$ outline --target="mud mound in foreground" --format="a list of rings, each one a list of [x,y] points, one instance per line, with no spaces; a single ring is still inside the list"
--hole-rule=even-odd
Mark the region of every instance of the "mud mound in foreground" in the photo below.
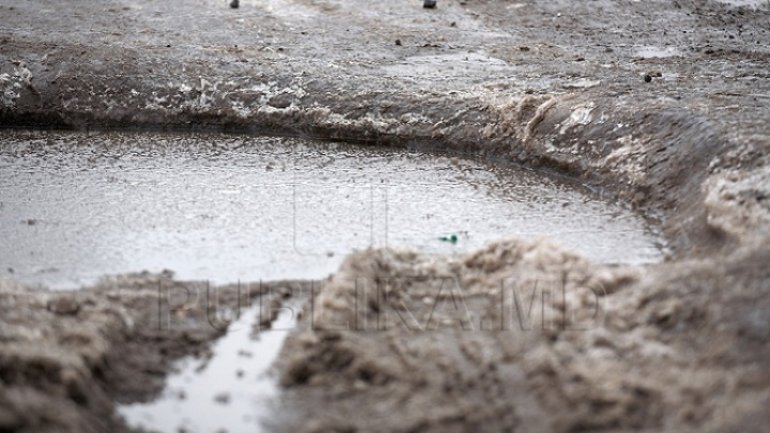
[[[338,273],[317,293],[304,315],[305,329],[288,338],[281,365],[283,383],[287,386],[289,407],[299,411],[282,425],[291,431],[424,432],[469,431],[529,431],[533,432],[612,431],[760,430],[767,420],[770,377],[763,367],[770,352],[770,325],[756,309],[770,306],[761,281],[770,275],[766,264],[770,254],[762,245],[745,248],[719,264],[693,261],[670,268],[597,267],[547,242],[502,242],[458,260],[421,256],[407,252],[384,250],[362,252],[350,257]]]

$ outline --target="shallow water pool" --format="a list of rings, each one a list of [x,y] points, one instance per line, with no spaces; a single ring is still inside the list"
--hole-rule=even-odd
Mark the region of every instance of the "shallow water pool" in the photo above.
[[[165,134],[30,132],[0,132],[0,277],[13,278],[25,283],[67,289],[93,283],[105,275],[171,269],[178,278],[225,283],[289,278],[316,279],[330,275],[351,250],[373,247],[408,247],[431,253],[458,254],[503,238],[550,237],[596,262],[646,263],[661,260],[663,240],[640,216],[619,205],[603,202],[583,189],[520,169],[495,167],[467,159],[398,150],[362,147],[284,138],[254,138],[223,135],[169,135]]]
[[[269,329],[253,335],[260,314],[259,305],[242,312],[239,318],[231,323],[226,333],[211,347],[211,357],[207,359],[186,358],[177,362],[172,373],[167,377],[164,389],[159,397],[153,401],[118,406],[117,411],[130,427],[165,433],[219,433],[252,433],[262,431],[262,426],[276,406],[276,399],[279,395],[279,388],[271,368],[289,331],[295,326],[296,320],[291,309],[283,309]]]

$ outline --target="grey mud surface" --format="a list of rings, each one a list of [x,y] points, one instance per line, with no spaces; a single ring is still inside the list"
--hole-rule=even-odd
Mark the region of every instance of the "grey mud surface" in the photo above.
[[[278,283],[249,291],[245,299],[308,296],[302,329],[289,336],[279,364],[285,407],[273,421],[274,430],[318,432],[587,431],[764,431],[770,420],[770,265],[770,129],[770,7],[765,1],[440,1],[437,10],[424,11],[417,1],[359,2],[296,0],[243,1],[236,11],[219,1],[78,1],[66,2],[0,1],[0,121],[5,128],[46,127],[196,130],[300,136],[467,155],[562,174],[631,205],[659,221],[674,254],[665,263],[643,266],[601,266],[546,242],[505,240],[465,256],[437,261],[409,251],[375,250],[349,256],[329,282],[312,290],[301,283]],[[206,312],[217,311],[195,290],[162,274],[129,275],[74,293],[39,292],[4,280],[0,299],[0,431],[120,431],[126,427],[113,415],[114,402],[146,401],[159,393],[170,362],[186,354],[204,353],[223,328],[209,326]],[[550,286],[538,286],[536,313],[526,314],[533,281],[554,281],[562,296],[545,296]],[[235,287],[219,289],[225,306],[245,296]],[[385,295],[362,299],[369,289]]]

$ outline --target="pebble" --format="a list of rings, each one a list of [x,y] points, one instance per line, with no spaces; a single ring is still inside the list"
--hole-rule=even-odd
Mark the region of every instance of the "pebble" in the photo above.
[[[63,297],[59,297],[48,301],[47,305],[47,309],[52,312],[56,314],[63,315],[75,315],[79,312],[80,306],[77,300],[70,296],[65,296]]]
[[[224,404],[228,404],[230,400],[230,395],[226,393],[222,393],[215,396],[214,399],[217,403]]]

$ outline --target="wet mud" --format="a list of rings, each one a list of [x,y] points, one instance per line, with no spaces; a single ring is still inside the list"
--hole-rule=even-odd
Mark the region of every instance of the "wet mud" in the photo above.
[[[657,221],[671,252],[662,263],[608,265],[546,240],[504,239],[457,255],[439,256],[398,248],[366,250],[344,257],[338,271],[319,284],[293,282],[217,288],[174,280],[168,273],[118,276],[74,292],[34,291],[11,278],[0,281],[0,431],[126,431],[115,405],[155,402],[175,362],[189,356],[205,358],[228,323],[210,317],[262,299],[275,311],[285,299],[298,299],[303,309],[278,358],[279,408],[265,424],[270,430],[311,432],[448,431],[764,431],[768,422],[770,338],[770,248],[770,155],[769,6],[767,2],[681,0],[675,2],[597,1],[440,1],[433,11],[407,0],[373,3],[297,0],[243,1],[237,10],[222,2],[80,1],[61,6],[0,1],[0,122],[6,128],[141,129],[287,135],[469,157],[566,177]]]

